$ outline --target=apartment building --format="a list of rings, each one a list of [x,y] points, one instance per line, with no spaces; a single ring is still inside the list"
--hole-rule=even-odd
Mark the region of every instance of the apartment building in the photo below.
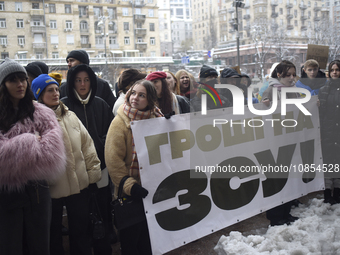
[[[159,21],[159,32],[160,44],[161,56],[172,56],[173,52],[173,46],[171,34],[171,21],[170,8],[170,4],[169,0],[158,0],[158,4],[159,10],[158,9]]]
[[[64,0],[54,1],[40,0],[20,0],[16,1],[0,1],[0,42],[1,58],[9,57],[19,59],[40,59],[45,58],[52,59],[65,58],[70,51],[76,49],[84,49],[91,58],[104,56],[106,50],[108,57],[155,57],[160,56],[160,48],[157,0],[134,0],[130,1],[124,0],[78,0],[74,1]]]

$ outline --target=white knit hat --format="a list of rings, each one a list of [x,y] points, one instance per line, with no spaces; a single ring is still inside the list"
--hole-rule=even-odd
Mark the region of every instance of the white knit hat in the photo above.
[[[4,58],[6,59],[0,64],[0,86],[7,77],[9,75],[13,73],[22,72],[20,73],[25,73],[27,77],[27,73],[24,67],[17,62],[8,58]]]

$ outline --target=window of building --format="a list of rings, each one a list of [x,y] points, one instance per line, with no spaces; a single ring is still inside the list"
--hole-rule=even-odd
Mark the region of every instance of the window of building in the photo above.
[[[154,17],[154,10],[152,9],[148,9],[148,16],[150,17]]]
[[[36,56],[35,54],[36,58],[37,59],[43,59],[43,53],[41,52],[36,52]]]
[[[74,35],[68,35],[70,34],[66,35],[66,40],[67,44],[74,44]]]
[[[97,17],[102,16],[102,8],[100,7],[93,7],[94,16]]]
[[[50,20],[50,29],[57,29],[57,21],[55,20]]]
[[[52,52],[52,58],[54,59],[58,59],[59,57],[59,52]]]
[[[129,30],[129,22],[125,22],[123,23],[124,29],[124,31]]]
[[[294,17],[297,18],[297,10],[294,10]]]
[[[111,19],[116,19],[116,8],[108,8],[107,10],[108,14]]]
[[[168,38],[168,34],[165,34],[164,37],[166,41]]]
[[[72,20],[66,20],[66,23],[65,24],[67,29],[72,29],[73,28],[72,25]]]
[[[40,26],[41,22],[40,20],[36,19],[34,21],[33,19],[33,24],[31,25],[36,26]]]
[[[7,41],[7,36],[0,36],[0,44],[3,45],[7,45],[8,44]]]
[[[164,29],[168,29],[168,26],[167,25],[169,24],[165,23],[164,24]]]
[[[155,45],[156,44],[155,37],[150,37],[150,45]]]
[[[5,6],[4,1],[0,1],[0,11],[5,11]]]
[[[149,26],[149,30],[151,31],[155,31],[155,24],[154,23],[150,23]]]
[[[135,14],[141,14],[142,13],[140,8],[136,8],[135,10]]]
[[[88,44],[89,43],[89,39],[87,35],[81,35],[81,44]]]
[[[17,28],[24,28],[24,23],[23,19],[17,19],[16,22]]]
[[[56,13],[56,9],[55,4],[50,3],[49,6],[49,13]]]
[[[151,57],[156,57],[156,52],[155,51],[151,51],[150,54]]]
[[[137,22],[136,25],[137,28],[142,28],[142,23],[141,22]]]
[[[59,43],[58,36],[59,35],[51,35],[51,44],[58,44]]]
[[[122,15],[124,16],[128,16],[129,15],[128,8],[122,8]]]
[[[39,3],[32,3],[32,9],[39,9]]]
[[[27,59],[27,53],[21,53],[19,54],[18,52],[18,58],[21,59]]]
[[[103,37],[101,36],[96,36],[95,39],[95,44],[98,45],[103,45],[104,44]]]
[[[130,38],[128,37],[124,37],[124,44],[126,45],[130,45]]]
[[[183,16],[183,9],[177,8],[176,11],[176,16]]]
[[[25,36],[17,36],[18,44],[19,45],[25,45]]]
[[[109,44],[112,45],[116,45],[117,44],[117,40],[116,36],[110,36],[109,39]]]
[[[88,23],[85,21],[81,21],[80,24],[80,31],[87,31],[88,29]]]
[[[311,7],[311,3],[312,2],[308,1],[308,7]]]
[[[87,6],[80,6],[78,7],[79,11],[79,17],[86,17],[87,15]]]
[[[142,37],[138,37],[137,40],[138,44],[139,43],[143,42],[143,38]]]
[[[15,11],[20,12],[22,12],[23,8],[22,10],[22,3],[20,2],[16,2],[15,5]]]
[[[1,52],[1,59],[9,58],[9,53],[7,52]]]
[[[283,8],[280,8],[279,11],[279,12],[282,16],[283,12]]]
[[[188,9],[186,9],[186,16],[189,17],[190,17],[190,10]]]
[[[65,4],[65,13],[72,13],[71,5],[69,4]]]
[[[0,28],[6,28],[6,19],[0,19]]]
[[[147,0],[149,1],[147,2],[152,4],[153,2],[153,0]]]
[[[296,19],[294,22],[295,27],[296,26],[298,26],[298,21]]]

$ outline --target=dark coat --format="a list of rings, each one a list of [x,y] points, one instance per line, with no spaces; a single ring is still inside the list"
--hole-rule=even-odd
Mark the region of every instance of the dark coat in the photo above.
[[[112,111],[107,103],[102,99],[96,96],[95,96],[97,88],[97,78],[90,67],[86,65],[80,65],[73,67],[69,70],[67,78],[66,91],[66,97],[62,98],[61,100],[70,110],[74,112],[81,121],[88,131],[94,142],[97,153],[99,158],[101,162],[101,169],[105,169],[104,150],[106,137],[108,129],[113,119],[113,115]],[[74,92],[74,83],[75,75],[80,71],[86,71],[90,75],[91,85],[91,95],[89,100],[87,104],[83,104],[78,98]]]
[[[114,104],[116,100],[115,96],[114,96],[108,83],[104,80],[100,78],[96,77],[97,81],[97,85],[96,96],[102,98],[109,106],[111,110],[112,111]],[[61,85],[59,89],[60,93],[60,98],[66,97],[67,95],[66,91],[67,89],[67,81]]]
[[[322,150],[323,156],[323,160],[325,164],[339,164],[340,162],[340,102],[340,82],[331,81],[329,82],[319,90],[318,99],[319,97],[320,103],[319,112],[320,116],[321,138]]]
[[[179,105],[181,115],[183,113],[189,113],[190,111],[190,107],[189,102],[186,97],[178,95],[176,95],[177,100]]]

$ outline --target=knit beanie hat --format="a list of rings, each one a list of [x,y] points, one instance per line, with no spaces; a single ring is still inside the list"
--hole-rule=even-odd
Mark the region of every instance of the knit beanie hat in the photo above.
[[[137,81],[145,78],[148,75],[145,73],[143,73],[136,69],[131,68],[122,72],[121,76],[119,77],[117,85],[119,90],[122,90],[124,94],[125,93],[126,93],[133,84]]]
[[[6,58],[0,65],[0,86],[7,77],[9,75],[13,73],[19,72],[24,73],[27,75],[27,73],[24,67],[17,62],[8,58]]]
[[[32,62],[32,64],[38,65],[40,68],[43,74],[48,74],[49,70],[49,67],[43,62],[35,61],[36,62]]]
[[[157,72],[153,72],[149,74],[146,78],[146,80],[152,81],[158,79],[164,79],[168,76],[167,75],[165,72],[159,71],[155,71]]]
[[[217,71],[213,68],[207,65],[203,65],[200,71],[200,78],[205,78],[209,76],[214,75],[218,76],[218,75]]]
[[[67,56],[66,60],[67,62],[68,58],[72,58],[76,59],[82,63],[85,64],[89,65],[90,62],[89,57],[86,51],[82,50],[74,50],[70,52],[69,53]]]
[[[29,63],[28,65],[24,67],[26,69],[27,73],[32,74],[30,75],[34,76],[34,78],[38,77],[40,74],[44,74],[43,73],[38,65],[37,65],[33,63]]]
[[[47,86],[51,84],[55,84],[58,86],[59,86],[58,82],[46,74],[42,74],[40,75],[32,81],[31,89],[32,89],[34,96],[36,99],[37,101],[42,92]]]
[[[62,74],[56,72],[52,72],[52,73],[47,74],[54,79],[59,83],[59,87],[61,85],[62,79]]]

